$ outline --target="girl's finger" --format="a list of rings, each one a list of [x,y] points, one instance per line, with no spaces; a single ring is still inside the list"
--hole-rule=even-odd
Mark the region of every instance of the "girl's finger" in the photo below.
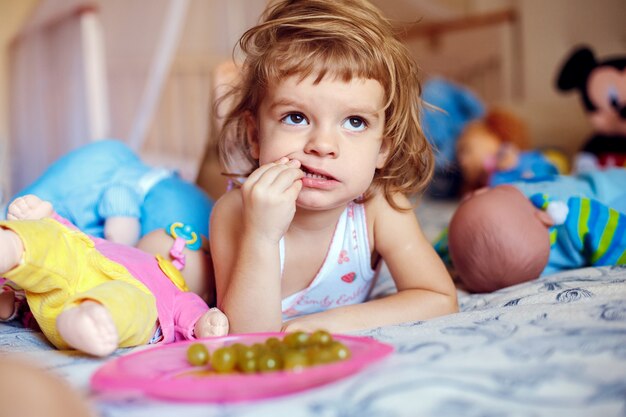
[[[261,166],[251,173],[248,177],[245,182],[249,181],[253,183],[258,181],[260,177],[264,175],[267,171],[276,166],[281,165],[285,165],[289,161],[287,157],[283,157],[276,161],[268,163]]]

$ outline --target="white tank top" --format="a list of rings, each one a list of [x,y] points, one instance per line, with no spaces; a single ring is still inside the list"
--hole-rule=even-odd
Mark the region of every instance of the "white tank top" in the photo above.
[[[341,215],[337,225],[325,259],[315,278],[308,287],[283,299],[282,304],[283,321],[297,316],[319,312],[344,305],[355,304],[363,302],[367,299],[374,285],[378,269],[371,269],[371,259],[364,205],[351,202]],[[284,237],[280,242],[280,251],[281,273],[284,268],[285,254]]]

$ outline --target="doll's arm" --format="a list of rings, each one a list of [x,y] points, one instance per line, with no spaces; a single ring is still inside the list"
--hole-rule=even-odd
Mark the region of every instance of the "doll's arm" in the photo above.
[[[109,217],[105,219],[104,234],[105,239],[118,243],[131,246],[135,246],[139,240],[141,227],[138,217],[127,217],[117,216],[115,217]]]
[[[102,194],[97,209],[100,216],[105,219],[104,232],[104,238],[111,241],[131,246],[135,246],[139,239],[141,231],[140,217],[142,200],[140,195],[132,188],[123,184],[117,184],[108,187]]]
[[[215,308],[209,309],[205,302],[196,294],[192,292],[179,292],[176,297],[174,311],[174,315],[176,340],[201,338],[213,336],[222,336],[228,334],[228,321],[225,315],[219,310]]]
[[[309,330],[324,328],[332,332],[344,332],[410,321],[424,320],[458,311],[455,287],[445,267],[428,241],[423,234],[412,210],[401,212],[394,210],[382,196],[377,196],[366,203],[374,206],[367,209],[368,221],[374,221],[375,248],[383,257],[395,282],[398,292],[383,298],[328,310],[315,314],[294,319],[284,324],[283,329],[289,331],[298,329]],[[409,203],[404,197],[398,197],[398,202],[403,206],[408,207]]]

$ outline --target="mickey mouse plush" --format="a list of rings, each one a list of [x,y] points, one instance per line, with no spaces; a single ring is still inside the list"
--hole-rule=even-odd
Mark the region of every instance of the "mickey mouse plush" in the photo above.
[[[613,166],[626,167],[626,56],[614,57],[600,61],[596,60],[592,51],[586,47],[579,47],[574,50],[561,69],[557,81],[557,88],[562,91],[579,90],[582,102],[594,130],[594,134],[584,145],[576,157],[574,163],[574,169],[577,173],[594,169]]]

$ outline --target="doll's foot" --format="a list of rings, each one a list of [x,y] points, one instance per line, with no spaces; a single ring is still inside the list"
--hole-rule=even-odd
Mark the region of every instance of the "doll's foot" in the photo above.
[[[212,308],[200,317],[194,328],[194,333],[196,338],[214,337],[227,335],[229,330],[229,323],[225,314],[217,308]]]
[[[102,357],[111,354],[118,346],[118,334],[111,316],[106,308],[102,305],[93,301],[83,301],[77,306],[64,311],[58,316],[56,321],[57,329],[64,341],[74,349],[96,356]]]
[[[54,213],[53,208],[50,202],[45,201],[34,195],[25,195],[27,196],[20,197],[16,199],[9,205],[7,213],[7,219],[12,220],[36,220],[49,217]]]
[[[22,258],[24,251],[23,243],[17,234],[11,230],[0,228],[0,274],[2,274],[9,271],[19,264]]]

